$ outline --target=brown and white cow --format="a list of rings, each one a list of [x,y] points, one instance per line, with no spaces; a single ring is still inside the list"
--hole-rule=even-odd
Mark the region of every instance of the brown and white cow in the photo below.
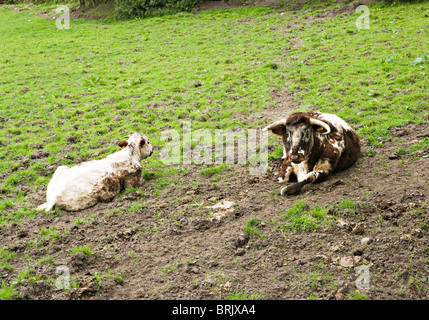
[[[289,181],[292,175],[296,176],[298,182],[280,190],[281,195],[290,195],[297,194],[305,184],[311,183],[320,182],[333,173],[344,170],[352,166],[356,161],[360,154],[360,142],[356,133],[346,122],[336,115],[314,111],[306,113],[300,112],[291,114],[287,118],[274,122],[262,130],[265,131],[269,130],[274,134],[282,138],[284,147],[283,157],[278,176],[278,181],[281,183]]]

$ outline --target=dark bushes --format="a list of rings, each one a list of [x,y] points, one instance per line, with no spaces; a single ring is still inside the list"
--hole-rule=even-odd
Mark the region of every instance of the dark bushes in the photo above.
[[[196,6],[202,2],[202,0],[115,0],[116,5],[115,14],[115,18],[120,19],[141,18],[151,16],[157,16],[161,15],[174,13],[182,11],[189,11],[193,10]]]

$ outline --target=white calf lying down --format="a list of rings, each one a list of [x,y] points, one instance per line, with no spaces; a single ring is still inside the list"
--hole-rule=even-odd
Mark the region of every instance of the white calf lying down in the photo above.
[[[47,201],[36,209],[49,211],[55,206],[68,211],[77,211],[94,205],[99,202],[105,202],[110,200],[119,194],[122,189],[129,187],[137,187],[142,185],[144,181],[142,174],[142,168],[140,161],[152,155],[153,149],[148,139],[145,135],[138,133],[134,133],[128,136],[129,140],[119,142],[119,146],[123,149],[100,160],[89,161],[70,168],[66,166],[61,166],[57,168],[47,188]]]

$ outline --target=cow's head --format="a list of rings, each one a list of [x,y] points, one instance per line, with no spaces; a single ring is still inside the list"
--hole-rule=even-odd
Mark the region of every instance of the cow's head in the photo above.
[[[301,163],[310,153],[314,143],[315,136],[321,134],[329,134],[331,130],[329,125],[322,121],[309,116],[305,113],[294,113],[287,118],[276,121],[262,130],[265,131],[269,130],[274,134],[282,138],[284,143],[286,156],[289,156],[291,161],[294,163]]]
[[[129,139],[126,141],[120,141],[118,144],[119,147],[123,148],[127,147],[131,147],[133,150],[133,152],[136,152],[140,159],[144,159],[152,155],[153,151],[153,147],[150,143],[148,138],[144,135],[140,133],[134,133],[127,136],[125,137]]]

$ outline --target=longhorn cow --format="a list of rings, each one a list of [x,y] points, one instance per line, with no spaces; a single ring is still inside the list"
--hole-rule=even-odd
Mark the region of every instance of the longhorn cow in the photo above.
[[[277,179],[281,183],[290,181],[291,177],[295,176],[298,182],[289,186],[282,188],[280,192],[281,195],[293,195],[299,193],[303,186],[310,183],[316,183],[322,181],[332,174],[346,169],[352,166],[356,161],[360,154],[360,142],[357,134],[345,121],[336,115],[313,111],[306,113],[300,112],[294,113],[283,119],[277,121],[264,128],[263,131],[270,131],[281,138],[283,142],[283,154],[282,161]]]

